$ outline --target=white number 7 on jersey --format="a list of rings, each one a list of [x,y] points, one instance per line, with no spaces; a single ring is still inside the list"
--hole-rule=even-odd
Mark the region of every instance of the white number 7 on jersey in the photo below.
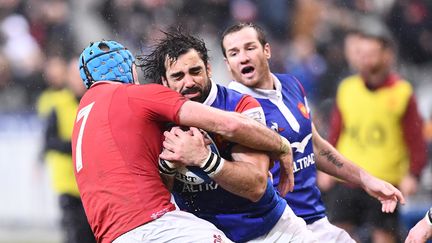
[[[76,161],[76,169],[77,173],[81,170],[83,166],[82,161],[82,141],[84,130],[88,116],[94,104],[94,102],[86,106],[79,111],[77,116],[76,123],[77,123],[83,118],[79,132],[76,145],[76,157],[75,155]]]

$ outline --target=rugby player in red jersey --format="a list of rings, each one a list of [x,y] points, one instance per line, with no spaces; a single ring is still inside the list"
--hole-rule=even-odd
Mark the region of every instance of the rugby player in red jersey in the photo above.
[[[230,140],[252,148],[273,152],[280,160],[292,163],[291,149],[288,141],[258,122],[237,113],[231,113],[216,109],[188,100],[176,92],[157,84],[138,85],[133,56],[125,47],[114,41],[101,41],[90,44],[80,55],[80,73],[85,85],[88,89],[80,102],[72,136],[73,159],[75,163],[75,174],[87,217],[98,242],[230,242],[223,233],[211,224],[188,213],[176,210],[174,205],[170,202],[171,196],[161,179],[158,170],[158,160],[163,139],[163,132],[166,124],[174,122],[179,125],[190,126],[193,133],[198,131],[195,127],[219,134]],[[287,170],[285,174],[288,182],[284,192],[293,187],[293,172]]]

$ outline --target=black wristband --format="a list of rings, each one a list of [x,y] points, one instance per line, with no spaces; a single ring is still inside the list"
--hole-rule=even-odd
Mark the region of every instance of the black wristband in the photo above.
[[[222,168],[224,163],[224,159],[212,152],[211,151],[208,158],[206,161],[201,167],[206,174],[210,177],[212,177],[218,173]]]
[[[174,165],[170,166],[169,164],[174,164],[170,162],[159,158],[158,168],[160,173],[167,175],[174,175],[176,173],[176,169]]]
[[[427,212],[425,217],[429,225],[432,226],[432,206]]]

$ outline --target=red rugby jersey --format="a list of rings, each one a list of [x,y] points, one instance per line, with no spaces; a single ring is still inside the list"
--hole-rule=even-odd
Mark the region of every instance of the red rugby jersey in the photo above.
[[[162,182],[158,172],[157,164],[162,144],[162,131],[166,122],[173,122],[178,123],[178,112],[186,99],[176,92],[157,84],[135,85],[128,85],[115,82],[98,82],[89,89],[81,100],[76,121],[74,127],[72,140],[73,160],[76,166],[75,173],[86,214],[92,229],[98,242],[111,242],[122,234],[159,217],[165,213],[175,209],[174,205],[170,203],[170,194]]]

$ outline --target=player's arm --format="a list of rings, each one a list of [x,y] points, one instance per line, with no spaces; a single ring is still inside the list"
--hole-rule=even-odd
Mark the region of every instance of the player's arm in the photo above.
[[[179,112],[179,124],[191,127],[197,127],[209,132],[217,133],[229,140],[254,149],[271,152],[278,154],[283,153],[290,152],[290,146],[289,142],[282,140],[278,134],[260,123],[241,114],[234,112],[229,112],[206,106],[196,102],[188,101],[184,103]]]
[[[349,160],[341,154],[331,145],[319,135],[314,125],[312,125],[313,141],[313,146],[315,154],[315,158],[318,169],[326,173],[343,180],[361,187],[370,195],[379,200],[382,204],[382,212],[393,212],[397,205],[398,200],[399,202],[404,203],[404,198],[399,190],[389,183],[386,182],[373,176]]]
[[[408,235],[405,241],[405,243],[423,243],[427,241],[428,239],[432,238],[432,208],[425,214],[427,215],[423,218],[410,230]]]
[[[207,131],[222,135],[226,139],[251,148],[263,151],[271,152],[275,159],[280,161],[283,165],[291,165],[291,167],[283,166],[284,173],[281,173],[281,181],[279,189],[280,195],[285,195],[288,191],[292,191],[294,186],[294,178],[292,169],[292,150],[289,142],[284,138],[264,125],[254,120],[236,112],[230,112],[224,111],[203,105],[197,102],[187,101],[182,106],[179,112],[179,124],[191,127],[197,127]]]
[[[210,107],[193,101],[187,101],[176,92],[164,86],[155,84],[129,86],[128,92],[130,107],[139,115],[149,116],[149,112],[153,119],[161,122],[171,121],[184,126],[201,128],[203,130],[222,135],[226,139],[251,148],[273,153],[283,160],[286,155],[292,153],[290,144],[287,140],[282,138],[275,132],[258,122],[241,114],[234,112],[229,112]],[[175,110],[175,117],[172,116]]]
[[[163,143],[164,149],[160,157],[168,161],[163,161],[159,164],[162,174],[169,175],[170,171],[174,174],[176,166],[196,166],[201,168],[210,177],[226,190],[232,193],[255,202],[259,200],[266,190],[269,165],[269,157],[265,153],[250,149],[240,145],[235,145],[232,149],[232,157],[234,161],[225,160],[209,150],[202,134],[198,129],[192,128],[188,131],[184,131],[177,127],[168,132],[164,132],[165,140]]]
[[[256,202],[263,196],[267,186],[267,182],[270,159],[268,155],[262,152],[250,149],[240,145],[236,145],[232,150],[232,155],[233,161],[226,161],[222,169],[213,178],[216,182],[226,190],[234,194],[247,198],[252,201]]]
[[[180,125],[200,128],[206,131],[219,134],[228,140],[256,149],[273,153],[279,155],[291,153],[290,143],[286,139],[282,139],[277,133],[256,121],[241,114],[234,112],[229,112],[210,107],[193,101],[187,101],[178,93],[164,86],[155,84],[148,84],[146,85],[137,85],[129,86],[128,92],[129,100],[129,107],[135,111],[138,116],[149,116],[156,121],[165,122],[175,122]]]

